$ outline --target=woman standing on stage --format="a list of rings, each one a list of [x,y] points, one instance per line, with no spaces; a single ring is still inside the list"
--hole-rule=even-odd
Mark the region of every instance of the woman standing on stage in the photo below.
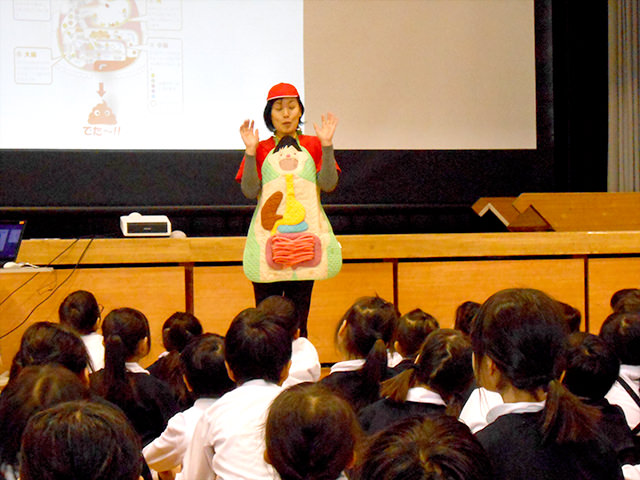
[[[244,157],[236,178],[240,182],[243,194],[248,198],[258,198],[258,204],[253,216],[247,237],[243,260],[245,274],[253,282],[256,305],[270,295],[283,295],[294,300],[300,322],[301,335],[307,335],[307,319],[314,280],[329,278],[337,274],[341,267],[341,248],[334,235],[320,203],[320,191],[332,191],[337,185],[339,169],[334,160],[333,139],[338,119],[331,113],[322,116],[321,126],[314,124],[316,136],[303,135],[299,129],[304,108],[297,90],[292,84],[280,83],[269,90],[263,119],[273,136],[261,142],[253,120],[247,120],[240,126],[240,133],[246,148]]]

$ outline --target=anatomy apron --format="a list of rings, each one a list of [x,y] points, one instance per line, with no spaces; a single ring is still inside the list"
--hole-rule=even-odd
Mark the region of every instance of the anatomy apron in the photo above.
[[[261,166],[262,187],[257,206],[252,219],[246,241],[243,259],[243,265],[246,276],[253,282],[264,283],[280,281],[315,280],[330,278],[338,273],[342,264],[341,247],[336,238],[320,202],[320,191],[316,183],[316,165],[309,152],[303,146],[299,152],[293,145],[270,151]]]

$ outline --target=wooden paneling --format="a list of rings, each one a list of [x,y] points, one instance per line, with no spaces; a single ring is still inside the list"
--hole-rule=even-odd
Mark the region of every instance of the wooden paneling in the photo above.
[[[340,318],[355,299],[361,296],[378,294],[392,302],[393,296],[393,284],[392,265],[388,263],[368,263],[364,264],[345,264],[339,275],[331,279],[315,282],[308,323],[309,337],[316,347],[322,362],[332,362],[338,358],[334,348],[333,337],[336,326]],[[195,314],[203,323],[208,331],[224,335],[231,321],[242,309],[254,306],[253,288],[250,281],[245,277],[241,267],[195,267],[194,272],[194,292]]]
[[[528,287],[543,290],[555,298],[570,304],[581,311],[584,319],[585,304],[584,291],[584,268],[582,259],[557,259],[549,260],[459,261],[412,263],[400,263],[398,270],[399,308],[402,314],[418,307],[435,316],[443,327],[452,327],[455,319],[455,309],[462,303],[469,300],[481,303],[498,290],[515,287]]]
[[[589,280],[588,284],[590,327],[591,333],[598,333],[603,322],[611,312],[610,303],[611,296],[618,290],[625,288],[640,288],[640,258],[603,258],[599,259],[590,259],[589,264]]]
[[[60,303],[69,293],[81,289],[92,291],[100,304],[104,306],[103,317],[113,308],[124,307],[136,308],[144,313],[150,322],[152,347],[150,354],[141,363],[145,365],[152,363],[163,349],[161,338],[161,325],[173,312],[185,310],[184,270],[180,267],[147,267],[143,268],[115,268],[81,269],[75,271],[48,300],[44,299],[71,274],[72,269],[59,269],[39,274],[11,297],[0,308],[0,334],[4,334],[24,320],[38,303],[45,301],[29,318],[24,325],[0,341],[0,346],[5,370],[10,364],[11,359],[17,350],[22,333],[32,323],[38,321],[58,321],[57,311]],[[10,292],[30,278],[34,274],[26,273],[0,273],[0,298],[4,299]]]

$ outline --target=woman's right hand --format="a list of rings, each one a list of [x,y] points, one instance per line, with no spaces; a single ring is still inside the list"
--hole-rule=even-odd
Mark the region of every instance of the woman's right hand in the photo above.
[[[257,129],[254,130],[254,121],[246,119],[243,123],[240,128],[240,132],[241,136],[246,148],[244,154],[254,156],[256,155],[257,148],[259,141],[259,133]]]

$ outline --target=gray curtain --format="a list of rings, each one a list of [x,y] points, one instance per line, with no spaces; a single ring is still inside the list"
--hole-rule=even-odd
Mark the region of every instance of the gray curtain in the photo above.
[[[608,158],[608,192],[640,192],[640,31],[639,27],[640,9],[640,0],[609,0],[609,135]]]

